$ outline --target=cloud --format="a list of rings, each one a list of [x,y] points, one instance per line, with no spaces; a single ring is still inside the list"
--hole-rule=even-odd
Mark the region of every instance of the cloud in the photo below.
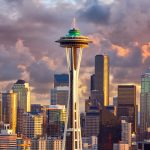
[[[58,73],[67,72],[65,53],[65,50],[59,47],[58,43],[54,42],[61,36],[66,35],[68,30],[71,26],[72,17],[77,17],[78,25],[80,28],[83,35],[88,35],[94,42],[90,46],[90,47],[83,51],[83,57],[81,65],[81,70],[80,77],[82,81],[80,85],[80,94],[81,100],[89,96],[90,75],[94,72],[94,58],[96,54],[108,54],[110,59],[111,77],[112,77],[111,84],[112,89],[111,92],[111,99],[114,95],[116,85],[122,83],[133,83],[140,84],[140,76],[150,65],[150,48],[149,44],[150,26],[150,0],[116,0],[110,3],[104,3],[98,0],[90,1],[92,0],[73,1],[71,2],[64,0],[60,3],[58,0],[52,3],[39,0],[2,0],[0,3],[0,47],[0,81],[6,84],[18,79],[19,78],[23,78],[30,82],[32,89],[33,99],[40,99],[44,100],[49,99],[49,91],[53,84],[53,77],[54,73]]]
[[[101,23],[102,24],[107,24],[109,20],[110,13],[110,9],[109,5],[107,5],[101,2],[98,2],[98,0],[91,1],[87,0],[89,1],[86,1],[85,6],[87,6],[83,8],[78,12],[79,14],[80,19],[89,23],[90,22],[97,24]]]

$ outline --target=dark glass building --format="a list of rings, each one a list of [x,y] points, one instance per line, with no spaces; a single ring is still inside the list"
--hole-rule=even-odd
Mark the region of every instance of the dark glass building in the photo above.
[[[39,104],[31,104],[31,113],[34,114],[41,113],[42,111],[42,106]]]
[[[93,94],[93,91],[96,91],[97,95],[99,95],[99,99],[102,105],[107,106],[109,105],[109,57],[106,55],[96,55],[95,58],[95,74],[91,76],[91,94]]]
[[[118,88],[118,101],[117,116],[121,118],[120,119],[126,120],[128,122],[132,123],[132,132],[136,132],[137,120],[137,113],[136,96],[136,86],[132,85],[119,85]]]
[[[55,74],[54,77],[54,88],[60,86],[69,86],[69,75],[67,74]]]
[[[104,107],[100,109],[100,124],[99,129],[100,133],[99,131],[98,142],[98,150],[113,150],[113,144],[115,143],[119,143],[117,142],[121,141],[121,121],[108,110]]]

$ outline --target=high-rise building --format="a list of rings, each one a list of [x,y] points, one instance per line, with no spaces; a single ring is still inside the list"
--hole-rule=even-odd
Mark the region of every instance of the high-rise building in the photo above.
[[[0,123],[2,120],[2,94],[0,92]]]
[[[5,129],[1,130],[0,137],[0,149],[3,150],[16,150],[17,146],[16,142],[17,138],[17,134],[13,134],[12,130],[9,129],[9,124],[4,124],[4,128]]]
[[[54,89],[56,87],[65,86],[69,86],[69,75],[67,74],[55,74],[54,77]]]
[[[17,93],[17,98],[18,108],[23,110],[25,112],[30,112],[31,107],[30,104],[31,106],[30,101],[30,90],[29,83],[28,83],[23,80],[19,80],[15,83],[14,84],[12,88],[13,91]]]
[[[67,109],[68,98],[68,94],[69,88],[68,86],[57,86],[59,87],[55,87],[54,89],[51,89],[51,105],[65,105]]]
[[[54,77],[54,87],[55,88],[51,89],[51,96],[50,105],[65,105],[67,109],[68,98],[69,84],[69,75],[67,74],[55,74]]]
[[[63,150],[67,149],[68,150],[82,150],[82,140],[81,136],[80,117],[79,105],[78,92],[78,81],[80,66],[82,56],[82,52],[83,48],[85,48],[89,46],[87,45],[91,42],[88,37],[84,36],[83,37],[80,33],[80,30],[73,27],[73,29],[69,30],[68,34],[63,37],[62,37],[57,41],[56,42],[60,43],[60,46],[65,48],[66,50],[67,61],[68,65],[69,81],[69,92],[68,105],[69,103],[67,110],[67,118],[64,135],[63,146]]]
[[[16,132],[17,123],[16,125],[17,119],[17,93],[15,93],[12,91],[5,91],[7,92],[3,92],[2,95],[2,121],[7,124],[10,124],[10,128],[11,128],[13,133],[17,133]]]
[[[39,104],[31,104],[31,113],[34,114],[41,113],[42,111],[42,106]]]
[[[93,90],[97,91],[99,96],[99,101],[100,101],[102,105],[107,106],[109,105],[109,57],[106,55],[96,55],[95,58],[95,74],[91,76],[91,94]]]
[[[86,112],[85,121],[85,128],[84,133],[85,137],[98,136],[99,132],[100,118],[99,120],[100,116],[99,118],[100,114],[99,109],[97,106],[90,106],[89,110]]]
[[[26,112],[30,112],[31,109],[30,106],[31,108],[30,104],[31,106],[30,101],[30,90],[29,83],[28,83],[23,80],[19,80],[13,85],[12,89],[16,94],[17,92],[17,134],[21,134],[22,132],[23,113]]]
[[[46,126],[47,132],[46,132],[48,137],[62,137],[64,132],[64,127],[66,119],[66,109],[64,105],[50,105],[49,108],[46,109],[46,117],[47,115],[46,122]]]
[[[141,77],[141,90],[140,105],[140,134],[141,140],[148,138],[147,137],[147,132],[149,127],[150,129],[150,69],[146,71]]]
[[[119,143],[120,140],[121,142],[121,123],[120,119],[119,119],[115,116],[114,115],[114,114],[109,111],[104,107],[101,107],[100,110],[100,121],[98,141],[98,150],[112,150],[113,148],[113,143]]]
[[[127,144],[129,144],[129,147],[131,147],[131,141],[132,137],[131,133],[132,129],[131,127],[131,123],[129,123],[124,120],[122,120],[121,123],[121,139],[122,143]]]
[[[125,120],[130,123],[132,123],[132,132],[136,132],[137,122],[137,113],[136,96],[136,86],[134,85],[119,85],[118,88],[118,96],[117,101],[118,99],[117,104],[118,102],[117,111],[117,116],[121,118],[121,120]]]
[[[23,113],[23,120],[22,125],[23,123],[22,129],[23,127],[22,132],[22,133],[25,137],[32,138],[37,137],[41,137],[43,134],[43,115],[39,114]]]

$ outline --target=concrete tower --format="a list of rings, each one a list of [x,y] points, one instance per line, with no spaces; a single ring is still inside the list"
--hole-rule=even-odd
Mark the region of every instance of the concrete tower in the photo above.
[[[83,48],[85,48],[89,46],[87,45],[91,42],[88,37],[80,35],[80,30],[73,27],[73,29],[69,30],[68,34],[66,36],[62,37],[57,41],[56,42],[60,43],[60,46],[65,48],[66,50],[66,54],[68,66],[69,82],[69,92],[67,108],[67,116],[64,134],[63,145],[63,150],[82,150],[82,140],[81,136],[80,117],[79,107],[78,92],[78,80],[80,65],[82,56],[82,52]]]

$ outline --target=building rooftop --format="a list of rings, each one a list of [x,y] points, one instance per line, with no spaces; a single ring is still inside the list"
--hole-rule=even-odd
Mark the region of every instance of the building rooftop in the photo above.
[[[49,108],[52,109],[65,109],[65,105],[50,105]]]
[[[23,84],[27,83],[23,80],[19,79],[20,80],[17,80],[16,84]]]

